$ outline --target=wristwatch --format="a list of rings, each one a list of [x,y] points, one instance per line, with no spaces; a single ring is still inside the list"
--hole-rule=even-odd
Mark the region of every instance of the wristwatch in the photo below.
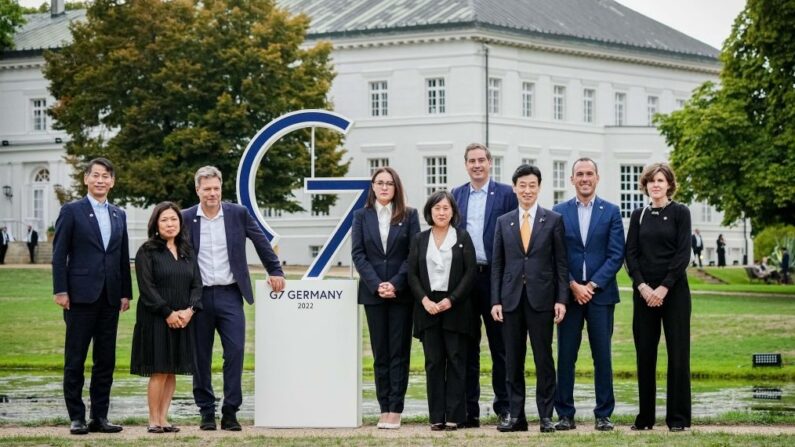
[[[593,290],[595,290],[599,288],[599,287],[595,282],[591,281],[587,284],[592,287]]]

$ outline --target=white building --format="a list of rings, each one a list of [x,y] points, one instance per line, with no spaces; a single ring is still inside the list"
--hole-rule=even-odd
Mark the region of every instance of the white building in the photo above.
[[[336,111],[355,121],[345,143],[352,160],[349,176],[369,176],[373,167],[389,164],[402,175],[411,205],[421,208],[428,193],[438,188],[451,188],[467,181],[462,152],[469,142],[487,142],[494,156],[494,178],[509,183],[514,168],[525,161],[540,166],[543,178],[540,204],[548,207],[575,194],[569,182],[572,161],[586,155],[600,163],[599,195],[620,205],[625,217],[644,202],[636,184],[643,165],[667,159],[669,149],[650,121],[655,112],[667,113],[683,106],[693,88],[707,80],[718,81],[717,50],[610,0],[323,0],[279,0],[292,12],[305,11],[313,20],[307,45],[323,39],[332,40],[336,78],[330,91]],[[69,184],[69,174],[58,139],[67,137],[41,126],[40,109],[52,104],[41,71],[41,48],[57,46],[67,39],[66,22],[84,17],[80,10],[53,17],[48,14],[32,16],[17,37],[17,49],[0,57],[0,176],[13,192],[13,198],[1,197],[0,219],[17,226],[30,221],[42,228],[56,219],[58,206],[52,188],[54,184]],[[349,199],[343,195],[330,216],[288,215],[267,210],[270,224],[282,235],[279,254],[288,264],[308,264],[338,220]],[[722,232],[727,241],[727,262],[742,261],[745,241],[742,223],[729,229],[720,225],[722,215],[711,207],[692,203],[693,228],[700,229],[705,241],[705,261],[716,260],[715,239]],[[147,212],[131,214],[131,244],[140,243]],[[349,264],[349,247],[344,247],[337,261]],[[42,182],[44,169],[49,172],[49,181]]]

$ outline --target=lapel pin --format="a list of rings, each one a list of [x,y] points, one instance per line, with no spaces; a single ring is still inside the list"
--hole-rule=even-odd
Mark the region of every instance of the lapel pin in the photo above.
[[[94,215],[92,214],[90,214],[89,217],[94,217]]]
[[[539,223],[543,223],[545,220],[542,216],[539,220]]]
[[[194,218],[193,221],[194,223],[198,222],[198,220]]]
[[[666,220],[669,218],[666,216],[664,216],[663,219]]]
[[[491,193],[490,191],[490,195],[494,195],[494,194],[493,190]]]
[[[459,248],[463,248],[463,244],[459,244]]]
[[[599,208],[601,211],[603,208],[603,206],[600,205]]]
[[[514,222],[510,222],[510,225],[513,226],[514,226]]]
[[[398,225],[398,226],[402,226],[402,222],[401,221]]]

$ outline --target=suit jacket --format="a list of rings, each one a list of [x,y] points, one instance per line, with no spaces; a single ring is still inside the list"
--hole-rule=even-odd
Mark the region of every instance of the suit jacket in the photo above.
[[[52,269],[54,294],[67,292],[72,303],[93,303],[99,298],[104,288],[111,303],[119,306],[121,298],[132,298],[129,247],[125,211],[111,204],[108,205],[111,227],[111,233],[107,249],[104,248],[98,221],[88,197],[63,205],[56,221],[53,246]]]
[[[691,236],[691,242],[692,248],[694,252],[701,252],[703,249],[703,237],[701,237],[701,242],[699,245],[699,241],[695,234]]]
[[[489,184],[485,213],[485,220],[483,230],[483,242],[487,259],[491,264],[492,260],[493,245],[496,221],[498,217],[518,207],[518,202],[511,186],[506,184],[496,182],[492,179]],[[467,229],[467,219],[468,203],[470,192],[470,183],[467,183],[455,188],[451,192],[458,206],[461,217],[458,228],[465,230]]]
[[[501,304],[504,312],[511,312],[518,307],[523,297],[522,290],[526,291],[525,297],[533,309],[539,311],[552,311],[555,303],[567,304],[569,299],[568,270],[563,221],[560,214],[538,206],[527,254],[525,253],[520,234],[521,221],[518,208],[498,218],[495,231],[493,259],[491,270],[492,305]]]
[[[271,276],[284,276],[281,264],[270,243],[246,208],[236,204],[225,202],[221,204],[224,215],[224,223],[226,238],[227,252],[231,271],[243,297],[249,304],[253,304],[253,294],[246,256],[246,238],[251,240],[262,263]],[[183,225],[189,229],[190,241],[193,249],[198,258],[201,241],[201,220],[197,215],[198,204],[182,211],[183,215]]]
[[[29,246],[37,246],[38,242],[38,232],[35,230],[31,230],[30,235],[30,240],[28,243]]]
[[[552,209],[563,217],[569,274],[569,281],[582,282],[582,267],[584,261],[586,266],[586,281],[592,281],[599,286],[591,302],[600,305],[616,304],[620,301],[616,275],[623,263],[624,255],[624,230],[619,207],[596,196],[594,202],[585,244],[582,243],[576,198],[558,204]]]
[[[380,234],[378,218],[375,208],[361,208],[354,213],[352,228],[352,258],[357,271],[360,277],[358,287],[358,304],[381,304],[387,301],[394,301],[408,303],[413,302],[411,293],[407,286],[408,255],[411,241],[416,233],[420,231],[418,213],[416,209],[409,208],[403,221],[390,226],[387,241],[387,248],[384,252]],[[395,286],[397,292],[395,300],[385,300],[377,294],[378,285],[383,282],[389,282]]]
[[[421,339],[425,329],[440,323],[444,330],[463,333],[474,337],[472,320],[477,317],[474,308],[474,302],[469,298],[477,267],[474,249],[471,239],[465,230],[456,229],[457,242],[452,249],[452,257],[449,281],[448,297],[452,303],[452,307],[448,310],[436,315],[429,315],[421,303],[425,296],[431,297],[430,281],[427,268],[426,255],[431,234],[429,229],[415,235],[412,241],[408,262],[408,282],[415,300],[414,319],[414,336]]]

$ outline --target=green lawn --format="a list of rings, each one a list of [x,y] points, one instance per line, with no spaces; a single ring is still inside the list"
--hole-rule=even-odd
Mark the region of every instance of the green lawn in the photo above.
[[[763,297],[744,297],[740,294],[728,296],[700,295],[694,292],[692,322],[692,372],[695,377],[707,378],[740,379],[764,378],[795,381],[795,298],[771,295]],[[37,269],[2,269],[0,273],[0,326],[2,330],[3,349],[0,353],[0,368],[62,369],[63,359],[63,341],[64,327],[61,310],[52,303],[50,271]],[[621,303],[617,306],[613,348],[614,368],[617,377],[635,377],[635,356],[631,330],[632,303],[628,292],[623,292]],[[129,369],[131,337],[135,314],[131,311],[122,316],[119,329],[117,365],[119,372]],[[783,368],[757,369],[751,368],[751,354],[760,352],[781,352],[786,363]],[[253,306],[246,306],[248,339],[245,367],[252,370],[254,365]],[[587,337],[584,337],[577,373],[584,374],[592,373]],[[418,373],[424,371],[421,345],[415,340],[412,346],[411,370]],[[365,370],[372,370],[372,361],[366,327],[363,323],[363,363]],[[481,358],[482,372],[490,371],[490,361],[484,336]],[[216,343],[214,368],[221,369],[220,343]],[[662,374],[665,369],[665,350],[661,347],[658,369]],[[528,358],[527,365],[528,374],[533,373],[533,362]]]
[[[694,275],[692,268],[688,270],[688,281],[692,292],[703,291],[714,291],[732,293],[760,293],[783,294],[795,295],[795,285],[766,284],[763,282],[751,282],[748,278],[746,273],[742,267],[728,267],[724,268],[710,267],[705,267],[704,270],[708,273],[727,282],[729,284],[713,284],[707,283]],[[625,270],[621,269],[617,276],[617,281],[620,287],[632,287],[631,281]]]

